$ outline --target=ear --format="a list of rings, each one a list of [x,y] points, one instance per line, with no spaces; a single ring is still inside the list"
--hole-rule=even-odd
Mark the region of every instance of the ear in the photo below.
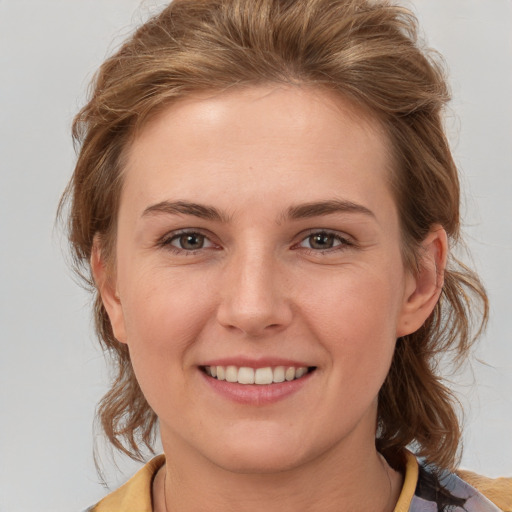
[[[447,236],[443,227],[435,224],[421,244],[418,256],[419,267],[417,272],[409,271],[406,280],[404,300],[400,316],[397,325],[397,338],[414,332],[420,328],[430,315],[439,299],[444,282],[444,272],[446,267],[448,248]]]
[[[101,247],[99,236],[95,235],[90,261],[93,277],[97,288],[98,288],[102,301],[110,320],[114,336],[120,343],[126,343],[126,333],[123,308],[117,289],[116,277],[111,265],[107,262]]]

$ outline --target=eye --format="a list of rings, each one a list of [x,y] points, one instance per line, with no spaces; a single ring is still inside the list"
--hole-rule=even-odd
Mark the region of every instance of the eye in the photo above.
[[[192,252],[208,248],[214,247],[214,245],[206,235],[195,231],[183,231],[181,232],[172,234],[163,239],[160,243],[161,246],[169,248],[176,252]]]
[[[318,233],[311,235],[303,241],[302,245],[307,242],[309,248],[316,249],[330,249],[335,245],[337,241],[334,235],[329,233]]]
[[[185,233],[172,238],[171,245],[178,247],[185,250],[195,250],[200,249],[204,247],[206,238],[204,235],[197,233]]]
[[[312,233],[301,241],[298,245],[300,247],[316,251],[327,251],[331,249],[342,248],[353,245],[353,243],[340,235],[330,232],[322,231]]]

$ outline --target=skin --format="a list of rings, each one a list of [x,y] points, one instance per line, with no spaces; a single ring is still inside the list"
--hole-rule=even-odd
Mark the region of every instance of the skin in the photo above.
[[[419,328],[431,312],[439,296],[446,256],[446,233],[435,225],[423,243],[421,272],[414,274],[405,269],[400,250],[401,238],[397,210],[388,183],[391,171],[388,143],[378,124],[338,96],[311,88],[267,86],[210,95],[197,95],[172,105],[142,129],[129,149],[119,212],[115,272],[111,273],[96,243],[91,264],[117,339],[128,345],[136,376],[148,401],[158,415],[167,464],[154,481],[154,510],[164,510],[164,486],[170,508],[183,511],[216,510],[230,511],[337,510],[392,510],[401,488],[401,475],[390,468],[375,450],[377,395],[389,369],[396,339]],[[292,359],[317,368],[298,391],[272,404],[238,404],[212,390],[200,368],[207,361],[223,357]],[[217,211],[218,219],[173,210],[169,205],[178,201],[198,204]],[[189,250],[180,245],[180,229],[199,233],[199,249]],[[327,250],[315,245],[317,233],[327,233]],[[324,203],[336,201],[345,207],[327,211]],[[322,202],[324,209],[296,208]]]

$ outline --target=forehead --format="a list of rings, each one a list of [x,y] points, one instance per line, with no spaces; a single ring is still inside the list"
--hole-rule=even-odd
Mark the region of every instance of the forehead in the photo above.
[[[368,193],[374,190],[378,179],[383,186],[388,184],[390,156],[389,144],[379,122],[364,111],[337,94],[316,88],[292,86],[262,86],[219,93],[199,94],[182,99],[167,107],[143,127],[136,135],[127,153],[125,172],[125,188],[147,196],[146,200],[156,202],[162,195],[163,190],[178,196],[200,195],[203,201],[210,196],[217,201],[220,183],[239,192],[270,193],[273,187],[289,194],[291,188],[309,194],[311,200],[315,200],[314,194],[325,196],[326,190],[352,194],[352,200],[363,188]]]
[[[180,128],[188,128],[192,119],[194,124],[191,141],[204,133],[212,126],[216,132],[218,123],[224,120],[229,121],[233,131],[237,132],[241,125],[251,124],[255,127],[263,127],[268,133],[281,131],[284,124],[288,130],[293,126],[297,136],[306,129],[312,137],[319,134],[314,131],[315,127],[322,130],[327,122],[343,125],[351,124],[349,131],[356,126],[361,130],[381,138],[383,143],[387,144],[387,137],[377,116],[368,108],[341,94],[323,87],[304,85],[291,85],[268,84],[239,87],[222,91],[199,91],[175,100],[158,108],[144,120],[138,128],[133,139],[139,141],[153,137],[154,131],[161,131],[163,126],[170,128],[171,124]],[[328,133],[323,130],[322,138],[328,137]],[[128,149],[128,154],[132,153],[133,144]],[[235,109],[238,115],[233,116]]]

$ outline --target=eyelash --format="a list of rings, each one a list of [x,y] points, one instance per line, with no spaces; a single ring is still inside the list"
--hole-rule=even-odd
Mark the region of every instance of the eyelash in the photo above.
[[[208,235],[199,230],[191,229],[186,229],[167,234],[158,241],[157,245],[175,254],[193,256],[206,249],[211,249],[220,248],[213,242],[212,242]],[[356,247],[355,242],[345,237],[334,231],[326,230],[309,230],[305,236],[303,234],[300,241],[292,246],[293,250],[303,249],[306,254],[313,255],[324,254],[342,251],[350,247]],[[201,237],[211,245],[190,250],[172,245],[173,241],[179,240],[179,237],[188,236],[197,236]],[[321,236],[332,237],[333,242],[339,242],[332,247],[325,249],[317,249],[300,246],[301,244],[315,236]]]

